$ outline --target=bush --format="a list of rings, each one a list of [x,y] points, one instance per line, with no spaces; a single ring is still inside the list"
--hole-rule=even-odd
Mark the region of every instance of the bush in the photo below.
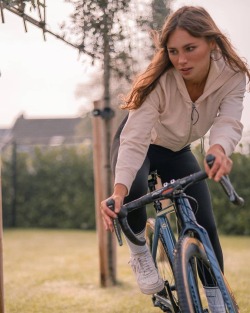
[[[42,150],[39,148],[35,148],[32,154],[17,152],[15,158],[9,159],[3,159],[2,170],[3,216],[4,226],[30,227],[71,228],[76,228],[93,229],[95,225],[94,194],[92,151],[83,147],[79,148],[73,147],[68,148],[64,147]]]

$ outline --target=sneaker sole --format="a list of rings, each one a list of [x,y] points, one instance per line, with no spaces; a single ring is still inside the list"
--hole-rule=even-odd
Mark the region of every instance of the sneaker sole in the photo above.
[[[151,295],[159,292],[163,290],[165,286],[163,281],[160,282],[162,283],[158,285],[153,288],[149,289],[151,288],[144,289],[143,287],[139,287],[142,293],[147,295]]]

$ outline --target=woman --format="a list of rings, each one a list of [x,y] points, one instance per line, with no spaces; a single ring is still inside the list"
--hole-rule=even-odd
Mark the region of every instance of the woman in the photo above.
[[[202,137],[210,130],[209,141],[209,147],[205,154],[213,154],[216,159],[211,169],[204,163],[209,178],[219,181],[222,176],[230,173],[232,166],[230,155],[241,138],[242,130],[241,117],[243,106],[242,104],[246,86],[246,76],[250,77],[250,73],[246,65],[236,53],[226,36],[222,34],[206,10],[200,7],[184,6],[170,16],[159,34],[155,33],[157,51],[148,68],[138,77],[125,101],[123,108],[129,110],[129,114],[120,127],[115,137],[111,153],[113,170],[115,174],[114,192],[111,197],[115,200],[115,214],[106,205],[106,200],[102,201],[101,208],[104,224],[107,230],[113,231],[112,220],[119,211],[122,204],[139,197],[147,192],[147,182],[149,171],[157,169],[163,183],[175,179],[188,175],[199,170],[199,166],[190,149],[190,143]],[[126,238],[131,252],[131,265],[141,291],[146,294],[152,294],[161,291],[164,287],[163,281],[158,274],[147,246],[136,246]],[[187,194],[197,199],[199,207],[196,217],[199,223],[206,228],[223,272],[223,258],[213,214],[209,192],[205,181],[187,189]],[[144,236],[146,221],[146,211],[144,207],[129,214],[129,225],[139,238]],[[211,312],[224,312],[221,295],[219,289],[204,285],[209,300],[213,299],[209,305]]]

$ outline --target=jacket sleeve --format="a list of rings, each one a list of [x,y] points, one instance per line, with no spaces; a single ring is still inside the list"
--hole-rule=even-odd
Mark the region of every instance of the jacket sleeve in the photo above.
[[[160,99],[159,98],[160,86],[157,86],[149,95],[143,103],[140,108],[130,111],[128,119],[122,131],[120,138],[120,144],[115,172],[115,184],[120,183],[124,184],[127,188],[129,193],[132,184],[138,171],[144,162],[151,140],[151,132],[153,127],[159,116]]]
[[[224,149],[227,156],[231,155],[241,138],[242,134],[243,126],[240,121],[242,116],[243,104],[244,95],[246,90],[246,78],[244,74],[238,73],[228,82],[227,83],[232,85],[231,91],[224,97],[220,105],[218,113],[213,125],[210,131],[209,141],[209,145],[220,144]],[[233,83],[232,79],[235,81]]]

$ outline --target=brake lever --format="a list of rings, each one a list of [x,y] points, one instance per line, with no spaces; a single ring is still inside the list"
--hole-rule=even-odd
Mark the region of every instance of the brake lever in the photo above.
[[[121,231],[119,223],[118,218],[116,218],[112,219],[112,220],[115,232],[115,234],[117,238],[117,240],[120,246],[121,246],[123,245],[123,241],[121,235]],[[108,200],[107,200],[106,204],[109,208],[110,209],[114,212],[115,210],[115,202],[112,198]]]
[[[244,199],[237,194],[232,185],[230,181],[230,179],[228,175],[225,175],[221,177],[220,181],[219,181],[225,192],[228,196],[230,201],[231,202],[236,205],[243,206],[245,201],[244,200]],[[210,154],[206,156],[206,161],[210,168],[211,168],[214,162],[215,158],[213,155]]]
[[[237,194],[230,182],[229,176],[227,175],[226,175],[221,178],[220,183],[222,186],[224,190],[227,194],[229,198],[230,201],[234,204],[240,206],[244,206],[245,201],[244,200],[244,199]]]

